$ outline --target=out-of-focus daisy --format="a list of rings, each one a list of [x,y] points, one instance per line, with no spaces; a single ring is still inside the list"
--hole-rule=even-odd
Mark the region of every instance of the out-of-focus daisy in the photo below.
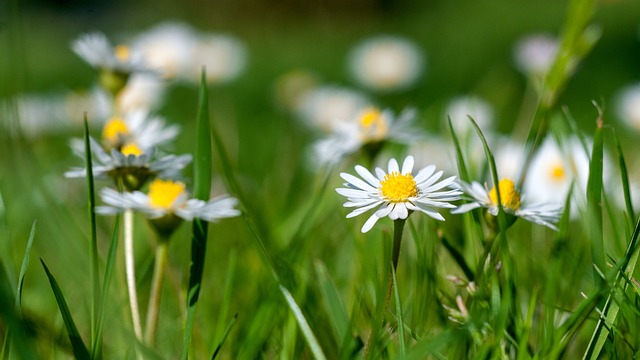
[[[185,24],[176,22],[165,22],[154,27],[136,37],[132,42],[132,47],[139,51],[143,54],[146,66],[158,72],[166,79],[184,78],[193,71],[193,61],[194,54],[198,41],[198,35],[192,28]]]
[[[531,34],[519,40],[514,49],[514,58],[517,68],[525,74],[537,77],[546,74],[549,70],[555,59],[558,49],[558,43],[555,37],[545,34]]]
[[[584,202],[589,170],[589,158],[578,138],[566,138],[561,147],[553,138],[547,137],[534,156],[529,167],[524,185],[524,190],[534,201],[542,203],[564,204],[572,184],[574,184],[573,195],[573,204],[581,206]],[[577,206],[571,206],[571,216],[575,218],[579,214]]]
[[[226,195],[217,197],[208,201],[190,198],[184,183],[178,181],[155,179],[149,186],[149,190],[147,194],[140,191],[128,192],[119,192],[110,188],[103,188],[99,193],[106,206],[98,206],[95,211],[102,214],[115,214],[130,209],[144,213],[151,219],[156,229],[162,232],[172,232],[182,220],[190,221],[196,218],[211,222],[224,218],[234,217],[240,215],[240,211],[236,207],[238,202],[236,198]]]
[[[130,75],[135,72],[147,71],[143,59],[142,54],[127,46],[121,45],[113,47],[105,35],[99,32],[95,32],[82,35],[72,42],[72,50],[93,67],[99,70],[99,81],[102,86],[113,95],[117,95],[125,86]]]
[[[322,86],[314,89],[300,99],[300,105],[297,112],[306,125],[324,132],[330,133],[335,129],[337,124],[347,121],[353,118],[362,110],[371,106],[370,100],[362,93],[347,88],[332,86]]]
[[[116,107],[120,112],[125,114],[137,112],[146,109],[155,109],[159,107],[163,100],[166,92],[166,83],[160,78],[151,74],[144,73],[142,74],[133,74],[129,79],[125,87],[115,100],[116,102]]]
[[[453,145],[442,137],[440,136],[430,136],[428,135],[410,144],[408,152],[414,155],[415,161],[415,165],[419,168],[425,167],[429,165],[433,165],[447,173],[453,173],[457,172],[456,159]]]
[[[421,135],[420,131],[412,127],[412,123],[415,117],[415,109],[405,109],[397,118],[390,109],[380,110],[374,107],[365,109],[359,113],[351,121],[337,124],[332,134],[328,137],[317,142],[314,146],[315,154],[321,163],[337,161],[344,156],[365,147],[371,157],[375,156],[384,142],[388,141],[392,142],[409,143],[418,139]]]
[[[416,45],[408,40],[397,36],[381,35],[366,40],[356,45],[349,56],[349,65],[352,75],[359,84],[369,89],[384,92],[388,92],[405,89],[416,83],[423,71],[424,63],[423,55]]]
[[[629,127],[636,131],[640,131],[640,83],[625,87],[617,96],[616,103],[616,111],[619,118],[621,120]]]
[[[514,179],[519,178],[522,170],[522,165],[525,161],[524,145],[516,141],[509,137],[497,137],[495,141],[496,147],[495,145],[494,155],[498,174],[502,177]]]
[[[491,105],[479,97],[475,96],[460,96],[453,99],[446,105],[444,118],[447,122],[450,117],[453,126],[456,131],[461,133],[459,137],[463,134],[468,134],[474,132],[473,127],[468,117],[471,116],[478,125],[484,131],[493,128],[494,113]]]
[[[244,44],[234,37],[226,34],[212,34],[206,34],[201,36],[194,50],[194,55],[191,60],[193,65],[187,76],[193,82],[199,83],[201,71],[203,66],[206,68],[206,81],[210,84],[219,84],[228,82],[238,77],[245,68],[247,60],[247,52]]]
[[[507,214],[512,216],[510,223],[519,217],[531,222],[547,226],[552,229],[557,230],[555,224],[559,219],[563,208],[554,203],[546,203],[525,205],[519,191],[517,190],[513,181],[507,178],[504,178],[499,181],[498,186],[500,194],[500,203]],[[497,216],[498,212],[498,195],[495,186],[490,190],[476,181],[469,184],[463,182],[459,183],[470,198],[471,202],[462,205],[451,212],[455,214],[467,212],[477,208],[485,208],[490,215]]]
[[[174,177],[187,165],[191,162],[192,158],[190,154],[180,155],[167,155],[155,160],[155,148],[143,149],[132,143],[124,145],[120,150],[113,149],[109,152],[105,151],[96,140],[90,137],[90,144],[92,155],[92,172],[95,178],[112,178],[117,184],[122,183],[128,190],[136,190],[143,186],[150,179],[156,177]],[[81,158],[85,159],[84,143],[80,140],[71,143],[75,154]],[[65,177],[74,178],[86,176],[86,168],[77,168],[65,173]]]
[[[274,94],[276,103],[285,110],[293,112],[301,106],[301,102],[313,89],[317,87],[319,81],[316,75],[308,70],[300,69],[295,69],[282,74],[276,81],[274,87]]]
[[[110,118],[105,124],[103,128],[102,135],[103,144],[107,150],[114,148],[119,150],[123,145],[133,143],[141,148],[148,149],[170,142],[179,134],[179,127],[176,125],[167,125],[164,119],[159,116],[150,116],[146,110],[137,110],[122,116],[115,116]]]
[[[437,220],[445,220],[437,210],[444,208],[456,208],[450,202],[458,200],[462,192],[454,187],[455,176],[439,181],[444,171],[435,172],[436,168],[432,165],[421,169],[414,178],[412,174],[414,163],[413,156],[406,156],[401,169],[395,159],[390,159],[386,172],[379,167],[375,169],[376,176],[362,166],[358,165],[354,168],[361,178],[345,173],[339,175],[346,181],[345,188],[337,188],[336,191],[347,199],[343,207],[356,208],[348,214],[347,218],[355,217],[372,209],[378,208],[365,223],[361,230],[364,233],[369,231],[379,219],[388,216],[391,220],[406,219],[412,211],[420,211]]]

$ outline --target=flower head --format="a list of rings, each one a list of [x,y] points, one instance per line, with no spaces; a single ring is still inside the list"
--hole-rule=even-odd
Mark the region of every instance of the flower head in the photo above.
[[[364,167],[357,165],[355,169],[362,179],[347,173],[340,173],[341,177],[346,181],[345,188],[337,188],[336,191],[348,199],[343,206],[356,208],[347,215],[347,219],[356,216],[377,207],[376,211],[367,220],[361,230],[364,233],[369,231],[379,219],[388,216],[391,220],[406,219],[411,211],[420,211],[435,219],[443,221],[442,215],[438,213],[438,208],[455,208],[449,202],[458,200],[461,193],[457,188],[453,188],[455,176],[437,182],[444,175],[442,171],[435,172],[435,165],[428,166],[419,171],[414,177],[412,173],[414,162],[413,156],[406,156],[401,168],[393,157],[389,162],[387,172],[379,168],[375,169],[376,177]]]
[[[179,127],[176,125],[166,125],[165,121],[162,117],[156,116],[150,116],[146,110],[137,110],[122,116],[115,116],[110,118],[103,127],[102,138],[105,148],[109,150],[113,148],[119,149],[126,144],[134,143],[138,146],[146,149],[155,147],[170,142],[176,137],[179,132]]]
[[[528,75],[538,76],[546,74],[552,65],[558,50],[558,41],[553,37],[547,34],[533,34],[523,38],[515,45],[514,56],[516,64],[519,70]]]
[[[340,123],[347,122],[364,109],[370,106],[371,103],[365,95],[352,89],[334,86],[319,86],[306,91],[304,95],[297,101],[298,105],[297,113],[303,122],[310,127],[326,133],[332,133]]]
[[[470,184],[462,182],[460,184],[472,202],[462,205],[451,212],[457,214],[467,212],[477,208],[485,208],[490,215],[497,216],[498,212],[498,193],[499,191],[500,203],[507,214],[513,215],[538,224],[544,225],[552,229],[557,230],[554,224],[558,221],[563,208],[555,204],[547,204],[525,205],[522,196],[511,179],[503,178],[498,183],[498,188],[494,187],[489,190],[486,187],[475,181]]]
[[[103,188],[99,193],[106,206],[98,206],[95,211],[102,214],[115,214],[130,209],[144,213],[151,219],[155,220],[154,225],[162,230],[171,230],[177,226],[180,220],[185,220],[189,221],[196,218],[211,222],[224,218],[238,216],[241,212],[235,208],[238,199],[227,195],[217,197],[208,201],[189,198],[185,185],[179,181],[156,179],[149,184],[149,190],[146,194],[140,191],[128,192],[119,192],[110,188]]]
[[[357,45],[350,54],[350,68],[354,77],[361,85],[373,90],[384,92],[388,92],[405,89],[413,85],[422,73],[424,65],[423,56],[415,44],[403,38],[385,35],[368,39]]]
[[[622,89],[616,98],[616,111],[619,119],[623,121],[627,126],[635,131],[640,131],[640,83],[628,86]]]
[[[234,37],[226,34],[204,34],[199,41],[194,51],[194,57],[192,60],[194,65],[189,77],[192,82],[199,83],[200,79],[200,72],[203,65],[206,69],[206,79],[207,83],[212,84],[226,83],[238,77],[244,69],[247,62],[247,52],[243,43]]]

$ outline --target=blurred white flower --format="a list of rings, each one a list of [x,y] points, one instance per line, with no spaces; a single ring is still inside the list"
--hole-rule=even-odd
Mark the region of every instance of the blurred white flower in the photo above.
[[[461,96],[450,100],[446,107],[444,116],[445,122],[450,118],[453,126],[458,135],[467,134],[470,132],[475,133],[472,124],[468,117],[471,116],[478,125],[483,131],[483,132],[493,128],[494,114],[492,107],[484,100],[476,96]]]
[[[616,112],[619,118],[629,127],[636,131],[640,131],[640,84],[633,84],[622,89],[616,98]]]
[[[331,86],[321,86],[310,91],[300,99],[300,105],[297,112],[306,125],[310,127],[326,133],[330,133],[335,129],[337,124],[348,121],[356,116],[363,109],[371,106],[369,99],[362,93],[346,88]]]
[[[348,122],[337,124],[332,134],[314,144],[314,155],[322,163],[332,163],[338,161],[344,156],[352,153],[367,145],[381,144],[386,141],[407,144],[421,138],[421,131],[412,126],[415,115],[415,109],[405,109],[396,117],[390,109],[380,110],[376,108],[367,108],[360,112]],[[371,149],[375,151],[380,149]]]
[[[525,162],[526,155],[524,152],[524,145],[508,137],[500,137],[495,140],[496,147],[492,150],[495,159],[498,175],[502,178],[506,178],[515,179],[519,178],[522,170],[522,167]]]
[[[309,71],[302,69],[294,69],[282,74],[276,81],[274,85],[274,95],[277,105],[286,110],[292,112],[301,107],[302,100],[314,89],[318,86],[319,81],[316,75]]]
[[[82,35],[73,41],[71,45],[73,51],[94,68],[102,70],[109,70],[120,73],[127,74],[137,71],[146,70],[144,63],[142,54],[134,49],[123,45],[113,46],[104,34],[99,32],[95,32]]]
[[[145,63],[148,67],[157,71],[166,79],[184,78],[191,74],[194,70],[193,60],[198,42],[198,35],[191,27],[185,24],[176,22],[165,22],[155,26],[134,38],[132,42],[132,47],[143,54]]]
[[[546,74],[549,70],[555,59],[558,49],[558,42],[556,38],[547,34],[532,34],[520,39],[515,46],[514,51],[514,58],[516,66],[520,71],[527,75],[540,76]]]
[[[352,75],[360,85],[375,91],[388,92],[405,89],[415,84],[423,72],[424,62],[423,55],[416,45],[408,40],[400,37],[387,35],[381,35],[364,40],[353,48],[349,56],[349,65]]]
[[[201,36],[194,50],[193,58],[191,59],[192,67],[187,75],[192,82],[199,83],[202,67],[206,67],[206,80],[208,84],[218,84],[228,82],[237,78],[246,67],[247,59],[247,52],[244,44],[237,39],[227,34],[219,34],[209,33]]]
[[[166,83],[161,79],[156,76],[147,74],[135,74],[129,78],[125,87],[116,99],[117,109],[122,113],[130,113],[146,109],[151,109],[158,108],[163,101],[166,91]]]
[[[411,144],[407,152],[413,154],[416,166],[419,168],[425,167],[432,164],[448,173],[457,173],[458,169],[457,169],[455,152],[453,144],[444,140],[442,136],[425,136]]]
[[[95,211],[102,214],[114,214],[129,209],[142,212],[152,219],[157,219],[174,215],[188,221],[197,218],[212,222],[225,218],[234,217],[240,215],[240,211],[234,207],[239,203],[236,198],[226,195],[217,197],[208,201],[189,198],[185,185],[178,181],[156,179],[150,184],[148,194],[138,191],[122,193],[110,188],[103,188],[100,192],[100,196],[107,206],[98,206]]]
[[[520,217],[528,221],[547,226],[552,229],[557,230],[555,223],[557,223],[562,213],[562,206],[554,202],[550,203],[525,204],[524,198],[516,188],[514,183],[511,179],[503,178],[498,182],[498,186],[500,194],[500,201],[505,212],[516,217]],[[495,186],[490,190],[483,186],[479,183],[474,181],[470,184],[459,182],[465,193],[471,198],[471,202],[462,205],[450,212],[454,214],[464,213],[480,207],[487,209],[488,213],[494,216],[498,216],[498,196]]]
[[[412,211],[420,211],[437,220],[444,221],[444,217],[437,210],[444,208],[456,208],[450,202],[458,200],[462,192],[456,189],[450,189],[454,184],[455,176],[439,181],[444,171],[435,172],[436,167],[432,165],[422,169],[413,177],[414,160],[412,156],[406,156],[401,169],[395,159],[390,159],[386,172],[379,167],[375,169],[376,177],[364,167],[358,165],[354,168],[361,178],[345,173],[339,175],[346,181],[345,188],[337,188],[336,191],[347,199],[343,206],[356,208],[348,214],[347,218],[355,217],[377,207],[378,209],[370,216],[361,229],[363,233],[368,232],[380,218],[388,217],[393,220],[400,219],[406,219]]]
[[[146,110],[141,109],[126,114],[123,116],[116,116],[112,117],[105,123],[102,133],[102,139],[105,146],[108,149],[114,148],[119,149],[124,145],[133,143],[144,149],[148,149],[165,144],[172,141],[179,134],[179,127],[176,125],[166,125],[166,121],[161,116],[150,116]]]

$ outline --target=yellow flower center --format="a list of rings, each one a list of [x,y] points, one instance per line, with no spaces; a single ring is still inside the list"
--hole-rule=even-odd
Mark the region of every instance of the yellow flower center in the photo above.
[[[498,187],[499,188],[502,206],[508,209],[513,210],[518,210],[520,207],[520,193],[516,190],[515,185],[512,180],[508,179],[503,179],[499,181]],[[489,194],[490,199],[493,204],[498,204],[497,193],[494,185]]]
[[[141,149],[135,144],[134,143],[131,143],[124,145],[121,150],[121,153],[125,155],[125,156],[132,155],[139,156],[143,153]]]
[[[182,182],[167,180],[155,179],[150,185],[148,195],[150,199],[150,203],[152,207],[166,209],[170,209],[177,198],[181,195],[186,192],[185,186]]]
[[[558,163],[553,165],[550,169],[549,174],[550,175],[552,180],[557,181],[561,181],[565,179],[566,177],[565,171],[563,165],[560,163]]]
[[[388,127],[381,113],[378,109],[372,108],[363,112],[359,119],[363,138],[367,141],[372,141],[384,139],[386,136],[388,131]]]
[[[114,51],[116,59],[123,62],[128,60],[130,56],[130,48],[127,46],[123,45],[119,45],[115,47]]]
[[[391,202],[403,202],[418,195],[418,190],[417,185],[413,177],[410,173],[402,174],[399,172],[394,172],[387,174],[381,182],[379,188],[385,199]]]
[[[126,124],[123,119],[116,117],[110,119],[104,126],[102,135],[104,140],[105,141],[111,144],[116,144],[120,142],[120,138],[127,135],[129,132],[128,126]]]

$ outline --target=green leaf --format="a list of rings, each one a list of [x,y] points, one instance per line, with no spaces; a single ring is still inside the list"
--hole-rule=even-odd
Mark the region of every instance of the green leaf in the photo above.
[[[316,337],[310,327],[304,315],[293,297],[287,289],[283,285],[279,285],[280,290],[282,293],[288,305],[295,317],[306,341],[309,346],[312,353],[315,359],[320,360],[324,360],[326,358],[318,342]]]
[[[319,259],[314,264],[317,276],[317,280],[325,309],[327,315],[336,339],[340,343],[348,333],[349,329],[349,319],[336,287],[331,279],[325,266]]]
[[[627,223],[630,229],[632,225],[635,214],[632,203],[629,182],[629,178],[626,164],[622,149],[618,138],[616,134],[615,130],[612,129],[613,137],[615,143],[622,185],[625,202],[626,213]]]
[[[24,280],[29,263],[30,255],[33,242],[35,236],[36,224],[35,220],[32,225],[32,226],[27,244],[20,271],[18,279],[18,282],[16,294],[16,303],[15,305],[18,312],[22,311],[21,310],[22,290],[23,288]]]
[[[208,96],[205,69],[202,70],[196,125],[196,147],[194,159],[194,197],[205,201],[209,199],[211,187],[211,135],[209,119]],[[187,318],[185,328],[182,359],[187,359],[195,318],[196,307],[202,283],[202,277],[205,260],[208,223],[195,218],[192,227],[191,256],[187,303]]]
[[[393,282],[394,296],[396,304],[396,313],[398,325],[398,335],[399,339],[400,355],[402,358],[406,357],[407,353],[404,331],[404,322],[401,305],[399,292],[397,284],[396,272],[392,265],[392,276]]]
[[[602,195],[603,151],[602,119],[600,115],[595,133],[591,159],[589,166],[589,175],[587,187],[587,217],[589,224],[589,235],[591,242],[591,247],[592,261],[595,267],[601,271],[605,271],[605,260],[603,238],[602,199]],[[596,286],[602,286],[600,276],[594,272]]]
[[[42,266],[43,266],[48,278],[65,325],[75,358],[81,360],[90,359],[89,353],[78,331],[63,294],[56,280],[49,270],[44,261],[40,259]]]
[[[234,316],[227,326],[225,331],[222,337],[211,357],[211,360],[215,360],[227,337],[236,321],[237,321],[238,314],[235,314]]]

